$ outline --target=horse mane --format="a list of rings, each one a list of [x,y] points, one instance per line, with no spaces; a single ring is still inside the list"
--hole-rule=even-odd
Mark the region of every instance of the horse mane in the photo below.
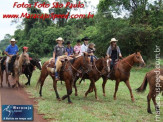
[[[17,55],[13,55],[15,56],[12,56],[11,61],[10,59],[9,67],[12,73],[14,71],[14,67],[13,66],[15,61],[17,57]]]
[[[5,66],[4,63],[7,57],[8,56],[6,56],[2,58],[1,61],[1,70],[4,71],[5,70]]]
[[[77,58],[75,58],[70,60],[69,60],[71,64],[73,64]]]

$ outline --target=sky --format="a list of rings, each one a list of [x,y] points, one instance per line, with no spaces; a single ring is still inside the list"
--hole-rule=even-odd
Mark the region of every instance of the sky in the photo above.
[[[3,0],[3,3],[0,4],[0,40],[4,39],[4,36],[7,34],[14,35],[14,31],[18,28],[16,27],[21,24],[22,20],[21,18],[18,23],[18,24],[13,23],[13,24],[11,23],[12,19],[5,19],[3,18],[3,14],[18,14],[25,13],[27,12],[26,8],[13,8],[14,2],[23,3],[23,2],[28,3],[28,0]],[[97,6],[99,2],[99,0],[93,0],[93,2],[91,2],[93,6]],[[41,9],[44,13],[48,13],[48,9],[51,7],[47,8]],[[82,12],[86,12],[91,11],[91,5],[90,8],[85,11],[80,12],[83,14],[85,14]],[[49,1],[51,4],[56,1],[54,0],[50,0]],[[84,0],[79,0],[82,1]],[[75,11],[74,13],[76,13]]]
[[[25,13],[27,12],[26,8],[13,8],[14,2],[23,3],[23,2],[28,3],[28,0],[3,0],[3,3],[0,4],[0,40],[2,40],[6,34],[8,34],[13,35],[15,30],[17,29],[17,26],[21,24],[22,20],[21,18],[17,24],[14,23],[14,24],[11,23],[12,19],[5,19],[3,18],[3,14],[18,14]],[[83,14],[87,13],[88,14],[89,12],[93,12],[92,6],[89,6],[91,7],[87,7],[89,8],[84,10],[83,9],[79,9],[79,11],[74,11],[72,10],[73,13],[79,13]],[[94,7],[98,7],[97,6],[99,2],[99,0],[88,0],[86,1],[91,1],[91,5],[93,5]],[[44,13],[48,13],[48,9],[50,8],[43,8],[45,9],[41,9]],[[49,1],[51,4],[56,1],[54,0],[49,0]],[[155,0],[149,0],[150,4],[151,3]],[[122,13],[122,15],[125,15],[125,13]],[[81,0],[79,1],[83,1],[85,0]]]

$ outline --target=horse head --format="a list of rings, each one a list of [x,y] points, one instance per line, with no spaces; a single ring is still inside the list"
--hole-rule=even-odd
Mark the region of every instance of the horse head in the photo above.
[[[110,67],[111,59],[106,56],[105,58],[102,58],[102,64],[103,68],[101,72],[102,75],[108,74],[110,71]]]
[[[88,71],[92,70],[91,60],[89,55],[87,54],[89,53],[83,53],[83,57],[82,66],[84,70],[88,70]]]
[[[42,68],[41,60],[39,59],[34,59],[33,61],[36,63],[34,64],[40,71]]]
[[[140,52],[136,52],[134,56],[134,62],[140,64],[141,67],[145,66],[145,63],[142,57]]]
[[[19,58],[22,64],[25,65],[29,65],[30,64],[29,55],[28,53],[24,52],[20,55],[20,57]]]

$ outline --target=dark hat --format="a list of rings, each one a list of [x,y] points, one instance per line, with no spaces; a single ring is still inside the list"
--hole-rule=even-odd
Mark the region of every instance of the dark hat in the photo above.
[[[72,43],[69,41],[66,42],[67,45]]]
[[[81,42],[81,40],[77,40],[77,43]]]
[[[91,40],[87,37],[84,37],[82,40],[82,41],[87,40],[87,41]]]

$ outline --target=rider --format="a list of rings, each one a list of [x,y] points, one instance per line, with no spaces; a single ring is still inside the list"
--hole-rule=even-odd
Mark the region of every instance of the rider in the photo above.
[[[6,63],[6,67],[8,74],[11,74],[11,67],[7,65],[10,65],[8,64],[9,62],[9,61],[13,55],[17,55],[19,50],[17,44],[16,46],[16,41],[13,37],[10,41],[11,44],[7,46],[7,47],[4,53],[7,55]]]
[[[78,40],[77,39],[77,43],[74,47],[74,51],[75,55],[81,55],[81,43],[80,42],[82,41]]]
[[[94,43],[90,43],[87,50],[87,53],[90,55],[92,64],[93,64],[94,57],[96,59],[97,59],[95,55],[94,56],[95,48],[94,49],[95,44]]]
[[[119,58],[122,58],[122,56],[119,46],[117,46],[117,42],[119,41],[114,38],[112,38],[110,42],[110,45],[108,49],[106,54],[107,54],[108,57],[112,59],[111,64],[111,68],[110,66],[111,70],[112,70],[115,63]],[[110,74],[107,76],[110,77]]]
[[[88,46],[88,41],[91,40],[87,37],[85,37],[81,40],[83,41],[84,41],[84,42],[81,47],[81,53],[87,52]]]
[[[66,51],[68,54],[68,56],[72,56],[73,54],[73,47],[71,46],[71,42],[69,41],[65,44],[67,44]]]
[[[29,48],[25,46],[23,48],[23,53],[28,53],[29,54],[28,50]],[[33,58],[29,57],[30,60],[33,60],[31,59]]]
[[[64,46],[63,45],[64,40],[60,37],[56,39],[56,41],[58,44],[54,47],[53,56],[53,58],[56,66],[56,64],[58,56],[67,55],[67,53]],[[55,80],[58,81],[59,80],[58,75],[58,73],[55,67]]]

